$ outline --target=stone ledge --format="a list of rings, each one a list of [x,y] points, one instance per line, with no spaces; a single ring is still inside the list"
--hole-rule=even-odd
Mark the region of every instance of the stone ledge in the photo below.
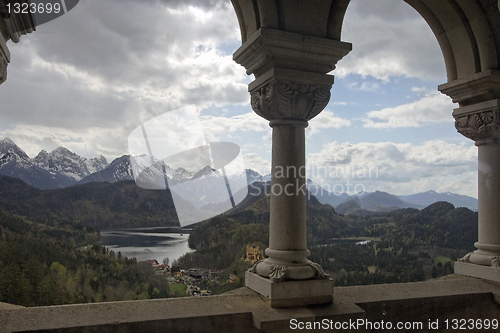
[[[267,278],[262,277],[257,274],[247,271],[245,275],[246,286],[251,289],[268,298],[271,307],[293,307],[332,303],[333,299],[333,287],[334,283],[331,279],[297,280],[292,281],[274,282]]]
[[[303,322],[317,322],[324,319],[336,322],[361,319],[376,321],[385,310],[388,314],[388,320],[423,321],[433,318],[500,318],[500,283],[452,274],[442,279],[415,283],[347,287],[335,288],[334,303],[323,305],[288,309],[272,308],[268,299],[247,288],[241,288],[229,293],[217,296],[102,303],[24,308],[0,310],[0,333],[41,331],[48,332],[97,332],[101,333],[114,332],[120,333],[153,332],[294,332],[290,328],[290,319],[296,319]]]
[[[465,262],[459,261],[454,262],[454,268],[455,274],[463,275],[493,281],[500,282],[500,268],[496,268],[489,266],[484,266]]]

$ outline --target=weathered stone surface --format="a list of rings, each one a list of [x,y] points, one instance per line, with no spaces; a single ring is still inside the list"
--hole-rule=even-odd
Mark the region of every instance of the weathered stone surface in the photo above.
[[[306,231],[305,151],[305,129],[309,121],[321,112],[329,102],[333,76],[326,74],[334,69],[337,62],[351,50],[351,44],[307,34],[303,34],[266,27],[260,27],[234,54],[234,60],[246,68],[248,74],[254,74],[256,78],[249,86],[252,108],[260,116],[270,121],[270,125],[273,129],[272,150],[270,232],[269,248],[265,252],[269,257],[256,263],[248,274],[247,286],[253,286],[255,290],[266,295],[275,292],[281,296],[271,296],[272,306],[298,306],[306,304],[320,304],[333,301],[330,292],[325,293],[323,288],[318,296],[312,290],[318,285],[331,287],[330,281],[319,266],[305,259],[311,253],[307,250]],[[286,297],[282,294],[291,294],[294,287],[297,293],[306,292],[301,297]],[[301,281],[296,283],[288,281]]]
[[[101,333],[114,332],[127,333],[148,332],[291,332],[291,321],[311,323],[325,321],[334,325],[364,319],[373,322],[383,320],[395,324],[400,321],[407,322],[421,322],[425,325],[430,320],[438,320],[442,322],[446,319],[460,318],[475,319],[500,319],[500,283],[486,282],[480,279],[455,275],[436,280],[414,283],[346,287],[336,288],[333,303],[308,307],[290,308],[272,308],[270,300],[247,288],[243,288],[218,296],[85,304],[0,310],[0,333],[41,331],[48,332],[97,332]],[[361,326],[358,331],[365,332],[369,330]],[[427,331],[424,325],[424,329],[414,331]]]

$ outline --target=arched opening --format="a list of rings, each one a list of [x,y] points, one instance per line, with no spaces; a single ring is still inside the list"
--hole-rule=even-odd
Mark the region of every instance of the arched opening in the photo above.
[[[500,229],[496,220],[499,195],[491,186],[491,181],[497,182],[499,169],[498,142],[498,98],[500,94],[498,77],[498,38],[496,34],[499,15],[496,2],[467,2],[458,0],[443,2],[419,1],[408,1],[424,18],[436,36],[445,60],[448,82],[439,86],[440,91],[448,95],[461,106],[453,112],[458,132],[474,140],[479,147],[479,213],[479,241],[475,245],[480,249],[463,260],[488,267],[496,264],[500,248]],[[234,0],[233,3],[237,13],[242,33],[243,46],[235,52],[235,61],[245,66],[248,74],[254,73],[257,79],[249,85],[253,107],[256,113],[271,121],[270,126],[287,123],[290,128],[300,126],[295,121],[309,121],[313,117],[310,112],[297,113],[295,103],[304,92],[315,99],[313,82],[326,88],[326,76],[316,76],[328,73],[349,50],[340,42],[340,29],[334,29],[338,35],[328,35],[333,18],[338,19],[333,25],[342,25],[348,2],[316,1],[314,5],[290,1],[256,2]],[[253,271],[259,275],[275,279],[274,273],[278,266],[281,272],[278,279],[286,278],[287,267],[296,268],[291,254],[285,254],[287,246],[276,240],[277,232],[270,232],[269,258]],[[271,196],[271,222],[271,230],[281,230],[288,223],[296,228],[306,222],[284,222],[291,219],[279,212],[289,205],[294,205],[290,199],[288,205],[282,196]],[[390,119],[402,110],[387,108],[378,112],[369,112],[364,127],[394,126]],[[273,129],[277,134],[273,141],[273,165],[303,163],[290,158],[287,162],[277,151],[286,148],[281,141],[281,130]],[[433,105],[429,105],[430,113],[421,122],[433,120]],[[405,118],[418,113],[414,103]],[[280,184],[278,175],[273,168],[273,183]],[[291,147],[299,155],[303,154],[302,146]],[[291,177],[284,182],[288,185],[301,177]],[[286,91],[291,90],[296,97],[289,98]],[[290,246],[299,253],[303,248]],[[284,257],[289,257],[291,263],[285,264]],[[296,139],[303,140],[299,130]],[[332,164],[346,163],[339,159]],[[320,41],[323,41],[324,50],[319,47]],[[482,164],[487,165],[486,172],[482,170]],[[320,15],[316,12],[318,8],[323,8]],[[494,235],[488,234],[494,228]],[[278,255],[275,251],[285,251]],[[407,124],[401,127],[413,127]],[[302,104],[306,110],[308,105]],[[302,43],[295,43],[301,39]]]

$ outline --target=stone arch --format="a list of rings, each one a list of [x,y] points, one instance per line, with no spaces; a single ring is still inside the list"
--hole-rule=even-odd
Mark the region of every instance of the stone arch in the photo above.
[[[350,0],[311,0],[307,1],[293,0],[231,0],[236,13],[240,27],[243,44],[260,28],[269,28],[322,38],[326,38],[334,40],[340,41],[341,32],[343,19]]]
[[[257,114],[268,120],[273,128],[272,151],[272,175],[271,186],[277,185],[285,188],[304,185],[305,177],[297,176],[282,177],[277,175],[276,168],[302,168],[305,164],[305,143],[304,128],[328,103],[334,78],[329,73],[340,59],[349,53],[353,45],[341,41],[342,24],[350,0],[231,0],[238,18],[243,44],[233,55],[233,59],[247,69],[247,74],[255,74],[255,79],[249,86],[252,107]],[[500,256],[500,143],[500,13],[498,0],[404,0],[422,16],[436,36],[444,57],[448,82],[439,86],[439,90],[460,105],[453,112],[457,131],[476,142],[478,149],[478,198],[479,202],[478,241],[474,244],[478,249],[455,264],[455,273],[496,280],[500,280],[497,269]],[[246,275],[246,286],[271,298],[271,306],[294,306],[305,301],[294,298],[293,293],[283,294],[274,282],[292,280],[301,281],[298,290],[308,295],[307,304],[331,303],[331,286],[327,280],[307,282],[311,279],[324,277],[320,266],[305,259],[309,255],[305,232],[305,195],[297,192],[289,196],[271,193],[271,207],[268,258],[258,262]]]
[[[441,48],[445,60],[448,79],[449,82],[457,79],[461,79],[488,70],[499,70],[500,40],[500,12],[498,8],[498,3],[494,0],[487,1],[457,0],[436,1],[428,0],[404,0],[409,4],[425,19],[435,35]]]
[[[437,38],[445,60],[448,82],[468,77],[481,72],[500,69],[500,13],[497,0],[404,0],[410,5],[424,18]],[[260,28],[266,28],[280,30],[310,36],[340,41],[343,20],[350,0],[312,0],[308,1],[292,0],[231,0],[238,18],[243,44]]]

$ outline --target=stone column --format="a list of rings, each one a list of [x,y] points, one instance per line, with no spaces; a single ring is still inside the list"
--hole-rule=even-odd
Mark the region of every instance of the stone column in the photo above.
[[[479,249],[469,254],[461,261],[484,266],[498,266],[498,259],[500,255],[500,139],[500,100],[490,100],[490,101],[456,109],[454,113],[457,131],[473,140],[478,148],[478,199],[479,203],[478,240],[474,245]]]
[[[440,86],[441,91],[453,98],[454,102],[458,102],[460,107],[454,110],[453,114],[457,131],[469,139],[474,140],[478,150],[478,241],[473,245],[478,249],[468,254],[463,258],[455,262],[455,273],[492,280],[500,282],[500,267],[499,263],[500,251],[500,98],[500,72],[495,70],[488,70],[476,74],[471,77],[457,80]]]
[[[272,143],[272,167],[270,221],[270,231],[269,248],[264,252],[270,257],[255,266],[254,271],[260,275],[275,281],[310,279],[314,277],[325,277],[321,269],[305,258],[311,253],[307,250],[306,233],[306,204],[305,153],[305,130],[309,120],[323,110],[329,101],[333,77],[292,70],[274,70],[263,81],[250,86],[252,106],[256,113],[271,121],[269,125],[273,128]]]
[[[252,108],[259,115],[269,121],[272,128],[272,171],[270,207],[270,232],[269,247],[265,251],[268,258],[258,262],[246,274],[246,286],[269,298],[272,307],[286,307],[330,303],[333,299],[333,281],[322,271],[321,267],[306,258],[311,252],[307,249],[306,226],[305,130],[310,120],[321,112],[329,102],[333,76],[326,74],[335,68],[335,63],[351,50],[351,44],[324,38],[319,38],[266,28],[261,28],[234,53],[234,60],[244,66],[249,74],[254,74],[256,78],[249,86]]]

